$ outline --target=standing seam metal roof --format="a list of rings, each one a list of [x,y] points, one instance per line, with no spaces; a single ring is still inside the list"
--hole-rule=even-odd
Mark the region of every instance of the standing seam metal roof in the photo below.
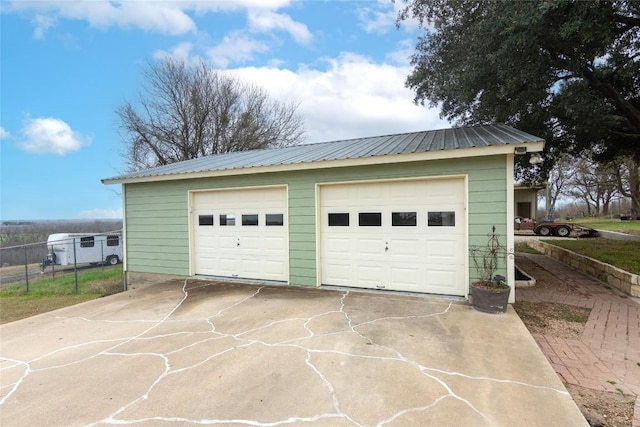
[[[537,137],[502,124],[445,129],[352,139],[338,141],[309,144],[287,147],[234,152],[213,155],[175,163],[115,177],[107,180],[120,180],[191,173],[304,163],[413,153],[515,144],[531,142],[543,142],[542,138]]]

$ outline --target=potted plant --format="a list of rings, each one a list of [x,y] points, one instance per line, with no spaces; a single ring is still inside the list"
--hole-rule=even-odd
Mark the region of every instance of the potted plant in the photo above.
[[[471,246],[470,252],[476,271],[478,280],[470,284],[472,306],[479,311],[489,313],[502,313],[506,312],[509,297],[511,289],[506,282],[506,277],[497,273],[500,266],[500,262],[506,259],[510,254],[502,244],[499,239],[500,236],[495,232],[495,226],[493,226],[486,246]]]

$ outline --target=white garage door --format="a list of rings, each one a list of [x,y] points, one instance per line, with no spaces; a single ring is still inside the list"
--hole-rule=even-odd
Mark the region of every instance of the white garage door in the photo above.
[[[281,281],[288,281],[288,247],[287,202],[286,187],[268,187],[267,188],[220,190],[205,192],[197,192],[193,194],[192,224],[193,230],[193,266],[194,274]]]
[[[463,179],[434,179],[430,180],[420,180],[331,185],[320,187],[321,224],[320,253],[321,283],[327,285],[371,288],[465,296],[465,270],[467,255],[465,250],[466,218],[464,207],[465,184]]]

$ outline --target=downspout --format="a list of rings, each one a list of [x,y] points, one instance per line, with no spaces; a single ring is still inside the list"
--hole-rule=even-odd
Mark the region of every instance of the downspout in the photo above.
[[[126,291],[128,290],[127,269],[128,262],[127,249],[127,231],[126,220],[127,216],[126,201],[126,184],[122,183],[122,192],[123,220],[122,236],[123,252],[123,290]]]
[[[515,231],[514,226],[514,220],[515,216],[514,207],[514,153],[506,154],[506,203],[507,207],[506,212],[506,222],[507,244],[506,246],[509,254],[513,254],[515,249],[515,242],[514,235]],[[506,261],[507,275],[507,284],[512,288],[509,296],[509,303],[515,303],[515,263],[513,255],[508,255]]]

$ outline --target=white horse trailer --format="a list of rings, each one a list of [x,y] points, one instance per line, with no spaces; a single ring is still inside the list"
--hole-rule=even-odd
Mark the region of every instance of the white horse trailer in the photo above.
[[[96,264],[103,263],[115,265],[122,260],[122,239],[121,235],[116,233],[102,234],[70,233],[59,233],[49,235],[47,242],[48,253],[47,257],[43,260],[43,267],[47,265],[70,265],[87,263]]]

